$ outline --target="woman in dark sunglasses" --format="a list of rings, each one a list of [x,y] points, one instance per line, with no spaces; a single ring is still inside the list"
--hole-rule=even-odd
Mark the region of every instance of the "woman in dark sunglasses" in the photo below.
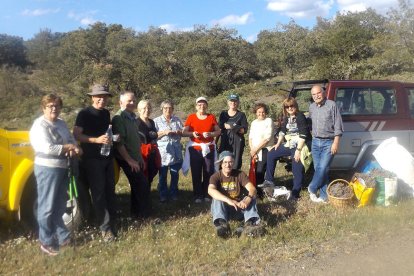
[[[258,186],[261,187],[275,186],[273,181],[276,164],[281,157],[287,156],[291,156],[292,160],[293,184],[291,199],[295,199],[299,198],[300,191],[302,187],[302,183],[304,172],[304,167],[301,161],[301,152],[306,145],[311,139],[310,133],[306,118],[299,110],[297,101],[294,98],[290,97],[283,100],[283,120],[279,134],[277,143],[270,150],[267,155],[267,164],[264,183]]]

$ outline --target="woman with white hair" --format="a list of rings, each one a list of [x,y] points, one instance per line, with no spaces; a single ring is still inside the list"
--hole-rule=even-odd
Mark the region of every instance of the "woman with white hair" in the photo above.
[[[153,179],[156,175],[161,166],[161,160],[159,151],[157,145],[157,140],[158,136],[157,131],[155,124],[153,120],[149,118],[152,110],[152,106],[148,100],[141,100],[138,104],[138,112],[139,116],[137,120],[138,122],[138,127],[141,138],[141,153],[144,160],[145,166],[144,174],[147,178],[150,186]]]
[[[161,167],[159,173],[159,180],[158,189],[161,202],[166,202],[168,198],[174,200],[178,200],[178,189],[179,171],[181,168],[183,160],[181,140],[183,125],[182,120],[173,114],[174,110],[174,104],[169,100],[164,100],[161,104],[162,115],[154,119],[155,125],[158,132],[158,138],[157,142],[161,157]],[[170,172],[171,180],[169,189],[167,186],[167,177],[168,169]]]

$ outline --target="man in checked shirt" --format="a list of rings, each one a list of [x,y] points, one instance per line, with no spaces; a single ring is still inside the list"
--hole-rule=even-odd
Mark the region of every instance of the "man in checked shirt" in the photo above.
[[[326,203],[328,199],[327,194],[327,186],[329,182],[329,177],[328,175],[331,161],[338,150],[340,138],[343,132],[343,124],[339,109],[336,105],[334,101],[327,99],[325,90],[319,85],[314,85],[311,90],[311,94],[314,101],[309,108],[309,115],[312,121],[312,153],[314,168],[315,171],[311,182],[309,185],[308,189],[311,201],[318,203]],[[319,189],[319,197],[316,195]]]

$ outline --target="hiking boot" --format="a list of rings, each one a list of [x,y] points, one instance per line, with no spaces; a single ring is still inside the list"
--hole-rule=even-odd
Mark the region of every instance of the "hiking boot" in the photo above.
[[[55,256],[59,254],[59,251],[54,248],[51,246],[41,244],[40,248],[41,250],[42,251],[50,256]]]
[[[248,220],[245,224],[242,234],[249,237],[259,237],[264,235],[265,231],[264,227],[257,221],[253,222],[252,220]]]
[[[244,230],[244,222],[242,222],[244,221],[240,222],[239,226],[236,228],[234,234],[238,237],[240,237],[242,234]]]
[[[113,242],[115,240],[115,236],[111,230],[106,230],[108,231],[102,231],[102,235],[103,241],[107,243],[109,242]]]
[[[214,224],[215,224],[217,236],[221,237],[222,238],[226,238],[229,236],[230,232],[230,227],[228,223],[223,219],[217,219]]]
[[[270,187],[274,187],[276,185],[271,181],[266,180],[262,183],[257,185],[257,187],[262,188]]]

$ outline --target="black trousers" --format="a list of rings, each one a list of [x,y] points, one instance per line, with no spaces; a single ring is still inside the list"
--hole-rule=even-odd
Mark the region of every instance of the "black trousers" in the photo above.
[[[97,222],[101,231],[107,231],[111,229],[111,225],[116,217],[116,212],[117,208],[116,203],[114,173],[114,165],[112,157],[105,159],[83,159],[80,163],[83,175],[85,177],[90,189],[92,200],[92,204]]]
[[[195,199],[201,199],[209,197],[207,190],[208,190],[209,181],[211,176],[214,172],[214,152],[212,151],[204,157],[202,156],[202,152],[191,147],[189,148],[190,160],[190,165],[192,177],[193,189]]]
[[[131,216],[145,218],[150,216],[152,207],[150,195],[150,187],[149,183],[142,170],[138,172],[133,172],[131,168],[127,162],[123,160],[117,158],[118,163],[124,172],[129,181],[130,186],[131,190]]]

